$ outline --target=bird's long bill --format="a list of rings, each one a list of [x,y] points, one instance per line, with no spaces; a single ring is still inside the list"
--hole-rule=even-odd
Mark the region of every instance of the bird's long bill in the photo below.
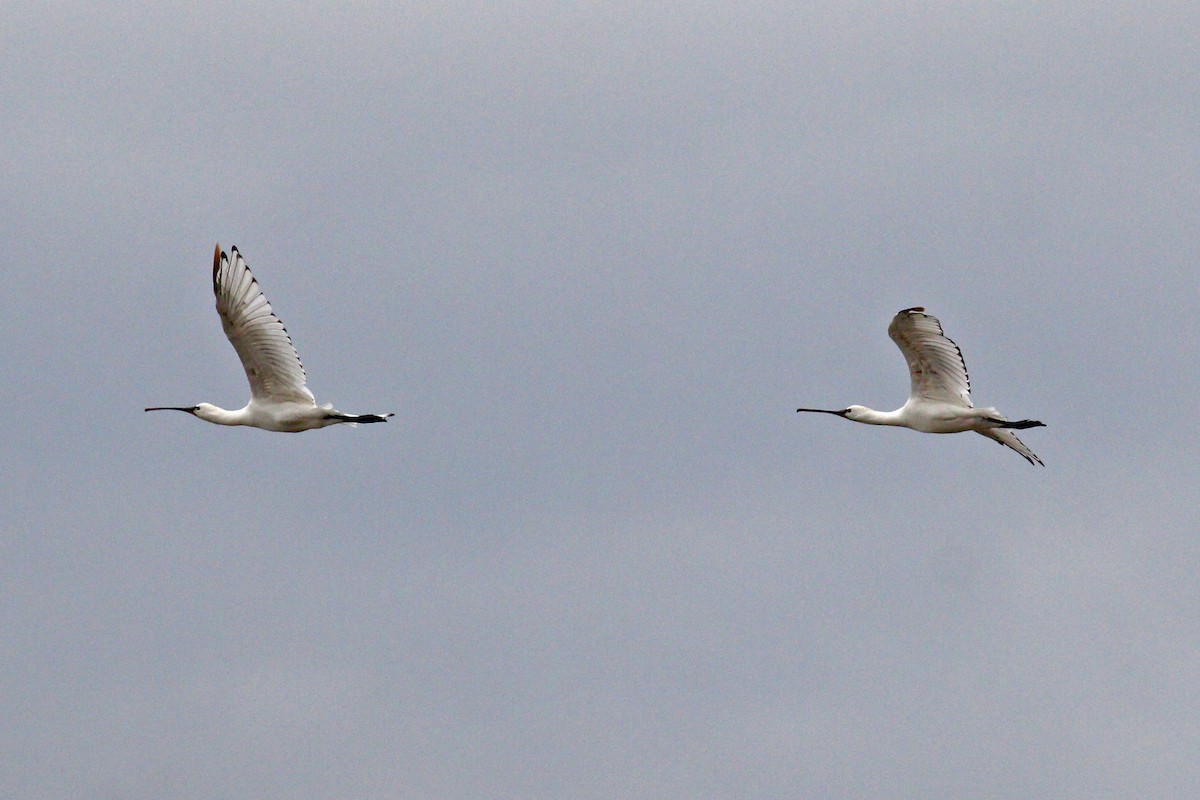
[[[151,407],[143,409],[145,412],[163,410],[175,410],[190,413],[194,413],[195,409],[194,407]]]
[[[842,410],[812,409],[813,408],[798,408],[796,412],[825,413],[841,417],[845,417],[846,411]]]

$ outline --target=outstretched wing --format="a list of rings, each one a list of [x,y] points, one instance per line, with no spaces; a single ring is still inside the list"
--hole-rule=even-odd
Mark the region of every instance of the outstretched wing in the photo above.
[[[971,408],[970,381],[961,352],[957,345],[944,335],[941,325],[935,317],[924,313],[924,308],[917,307],[904,310],[896,315],[889,326],[888,333],[904,355],[911,376],[911,397],[951,403]]]
[[[1015,434],[1011,429],[999,428],[993,428],[985,430],[977,431],[981,434],[996,441],[1002,445],[1011,448],[1017,452],[1032,464],[1044,466],[1040,458],[1029,449]]]
[[[224,331],[243,364],[254,399],[278,402],[287,401],[316,404],[313,396],[306,386],[306,375],[294,346],[283,324],[275,314],[236,247],[231,249],[232,258],[221,251],[218,243],[214,254],[213,271],[213,285],[217,309]]]

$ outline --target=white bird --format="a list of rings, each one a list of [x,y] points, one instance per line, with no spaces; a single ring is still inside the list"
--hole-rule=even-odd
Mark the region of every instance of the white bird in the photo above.
[[[392,413],[356,415],[339,412],[330,405],[317,406],[313,395],[306,385],[306,374],[289,335],[262,292],[237,248],[231,248],[232,260],[216,244],[212,276],[216,305],[225,333],[239,356],[250,384],[252,398],[244,408],[231,411],[204,402],[190,407],[150,407],[144,411],[179,410],[211,423],[232,426],[249,426],[277,432],[298,432],[345,423],[385,423]]]
[[[970,382],[960,348],[945,335],[939,321],[919,307],[901,310],[889,324],[888,332],[903,354],[908,365],[911,379],[910,396],[902,408],[884,413],[856,404],[841,410],[801,408],[797,412],[827,413],[865,424],[899,426],[927,433],[951,433],[974,431],[1016,451],[1032,464],[1044,465],[1042,461],[1018,439],[1013,430],[1045,426],[1042,422],[1034,420],[1009,421],[994,408],[974,408],[970,398]]]

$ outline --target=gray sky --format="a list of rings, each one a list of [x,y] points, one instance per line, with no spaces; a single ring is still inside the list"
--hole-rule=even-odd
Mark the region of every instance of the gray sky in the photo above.
[[[0,593],[0,796],[31,798],[1057,798],[1192,797],[1200,780],[1200,565],[1195,361],[1200,164],[1200,19],[1192,6],[830,4],[800,12],[794,4],[444,3],[390,4],[4,4],[0,11],[0,239],[4,246]],[[214,242],[240,248],[295,339],[317,398],[352,412],[397,411],[392,424],[287,436],[142,413],[144,405],[246,402],[247,385],[214,313],[208,272]],[[1045,470],[975,435],[936,437],[795,415],[797,405],[898,407],[908,380],[885,326],[897,309],[924,304],[964,349],[978,403],[1049,423],[1024,435]]]

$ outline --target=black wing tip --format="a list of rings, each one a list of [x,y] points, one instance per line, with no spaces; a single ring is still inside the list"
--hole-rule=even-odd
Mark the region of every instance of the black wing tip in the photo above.
[[[995,438],[996,443],[1007,448],[1012,449],[1020,455],[1032,465],[1045,467],[1044,462],[1030,450],[1028,455],[1015,448],[1003,441]]]
[[[925,314],[925,307],[910,307],[912,308],[907,308],[900,311],[899,314],[916,313]]]
[[[222,262],[225,258],[225,254],[220,247],[219,242],[217,242],[214,251],[212,273],[212,280],[215,293],[219,283],[219,273]]]
[[[219,282],[219,275],[221,264],[231,258],[220,247],[219,242],[215,246],[213,266],[213,276],[214,290]],[[242,258],[239,249],[235,245],[230,247],[230,252],[234,258]],[[257,282],[252,273],[251,273],[251,279],[257,286]],[[247,272],[250,272],[249,268],[243,260],[243,264]]]
[[[214,254],[214,271],[216,270],[221,260],[229,258],[226,253],[222,249],[218,241],[215,245]],[[234,256],[241,254],[236,246],[231,246],[230,251]]]

